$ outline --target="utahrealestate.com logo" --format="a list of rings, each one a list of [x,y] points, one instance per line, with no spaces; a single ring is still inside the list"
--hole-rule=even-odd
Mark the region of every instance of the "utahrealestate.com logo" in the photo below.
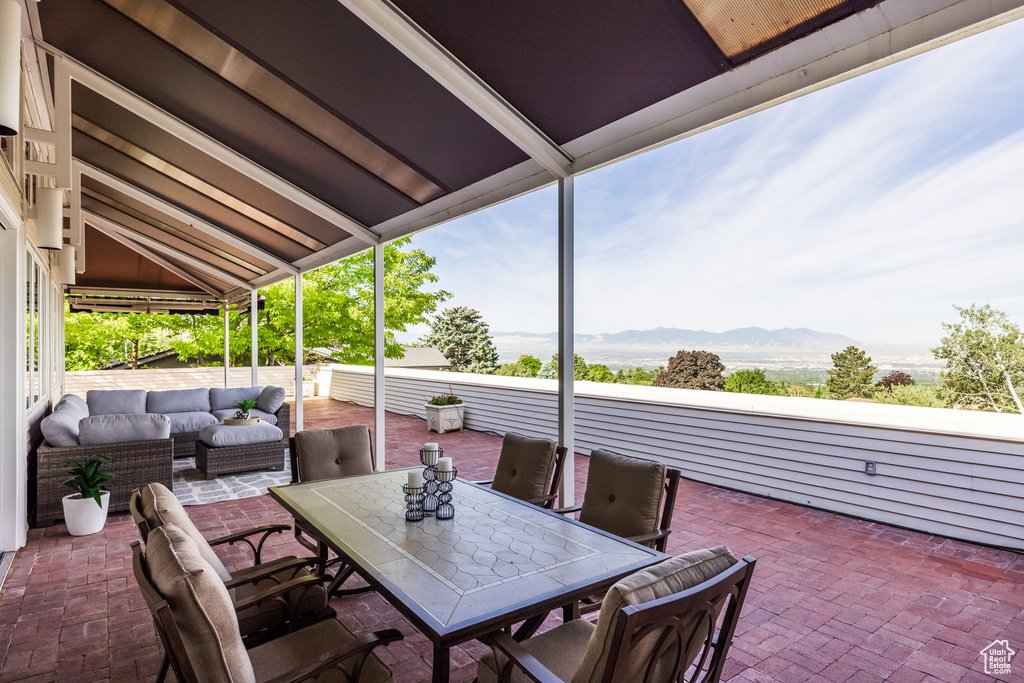
[[[1016,652],[1010,648],[1008,640],[996,640],[979,652],[984,659],[984,672],[988,675],[1009,675],[1011,672],[1011,661]]]

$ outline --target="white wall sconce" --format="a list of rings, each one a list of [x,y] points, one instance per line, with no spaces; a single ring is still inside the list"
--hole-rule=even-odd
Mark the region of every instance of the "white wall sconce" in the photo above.
[[[21,6],[14,0],[0,0],[0,136],[13,136],[19,134],[21,123]]]
[[[76,285],[76,279],[75,248],[71,246],[65,246],[59,254],[58,269],[59,282],[64,285]]]
[[[36,189],[37,229],[37,246],[42,249],[59,250],[63,247],[63,190],[52,188],[41,187]]]

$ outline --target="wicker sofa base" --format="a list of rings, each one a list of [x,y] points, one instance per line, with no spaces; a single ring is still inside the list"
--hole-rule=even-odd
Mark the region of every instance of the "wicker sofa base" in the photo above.
[[[111,456],[110,468],[115,477],[113,485],[109,487],[111,494],[109,506],[109,512],[128,510],[132,490],[156,481],[172,489],[172,464],[173,450],[172,439],[165,439],[123,442],[69,447],[52,447],[44,442],[37,450],[36,503],[35,526],[51,526],[56,519],[63,518],[62,498],[73,491],[61,485],[68,477],[63,466],[70,460],[81,460],[91,456],[107,454]]]
[[[285,442],[278,441],[223,447],[211,447],[200,440],[196,445],[196,467],[205,473],[207,480],[211,480],[222,474],[259,470],[270,470],[281,471],[284,467]]]

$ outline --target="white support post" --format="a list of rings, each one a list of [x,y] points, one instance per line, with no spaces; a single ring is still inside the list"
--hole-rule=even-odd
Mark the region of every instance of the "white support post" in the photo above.
[[[258,321],[258,289],[251,289],[250,312],[251,350],[251,374],[252,386],[258,386],[258,361],[259,357],[258,350],[258,335],[257,331]]]
[[[56,187],[64,189],[72,189],[72,119],[71,96],[71,77],[65,61],[58,57],[54,58],[54,100],[55,164],[54,173],[56,181]]]
[[[229,352],[230,348],[229,341],[229,310],[226,300],[222,305],[222,309],[224,320],[224,387],[228,389],[230,385],[229,376]]]
[[[295,289],[294,298],[295,348],[295,403],[294,428],[296,432],[303,430],[303,401],[302,397],[303,389],[303,362],[304,356],[302,327],[303,329],[303,316],[302,273],[295,273],[294,280]]]
[[[14,551],[25,545],[27,538],[27,440],[26,413],[26,325],[25,256],[24,227],[14,222],[0,226],[0,384],[5,388],[0,393],[0,551]]]
[[[374,382],[375,470],[384,472],[385,466],[385,333],[384,272],[383,245],[378,244],[373,246],[374,264]]]
[[[573,176],[558,179],[558,241],[559,303],[558,307],[559,329],[558,343],[559,365],[558,390],[558,441],[568,451],[559,493],[561,507],[574,505],[575,454],[574,445],[574,210],[574,193]]]

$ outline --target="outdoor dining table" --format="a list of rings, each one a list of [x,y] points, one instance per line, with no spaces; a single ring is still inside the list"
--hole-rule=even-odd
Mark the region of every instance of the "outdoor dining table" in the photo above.
[[[420,521],[406,521],[402,484],[407,482],[408,469],[382,472],[307,483],[270,487],[270,494],[299,521],[317,541],[326,560],[326,548],[333,550],[433,643],[433,682],[441,683],[449,681],[451,647],[520,622],[519,637],[531,636],[550,611],[605,590],[619,579],[662,560],[668,556],[470,482],[455,480],[452,493],[456,516],[442,521],[430,516]]]

